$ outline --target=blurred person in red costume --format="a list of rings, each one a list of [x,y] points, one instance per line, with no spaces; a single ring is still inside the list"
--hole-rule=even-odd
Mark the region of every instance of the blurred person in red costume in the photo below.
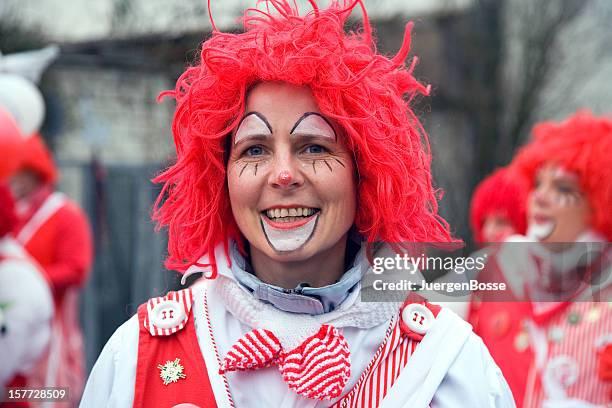
[[[2,161],[0,161],[0,180],[4,181],[9,176],[19,167],[22,157],[25,139],[22,134],[17,123],[12,114],[0,105],[0,147],[2,155]]]
[[[17,222],[14,200],[7,185],[3,181],[15,168],[22,151],[21,146],[24,140],[15,121],[6,111],[0,108],[0,151],[7,158],[0,163],[0,353],[1,357],[0,372],[0,407],[28,407],[26,402],[2,403],[10,396],[4,392],[10,387],[39,387],[44,385],[43,371],[38,369],[50,343],[52,320],[54,309],[50,288],[40,267],[14,239],[11,233]]]
[[[62,386],[70,388],[70,395],[76,404],[84,384],[84,349],[81,330],[78,320],[78,293],[85,282],[92,263],[93,249],[89,222],[81,209],[63,193],[55,191],[58,173],[50,153],[38,131],[44,116],[44,102],[37,87],[30,81],[17,75],[1,74],[0,104],[12,112],[25,137],[21,159],[9,178],[9,184],[16,202],[17,222],[13,233],[16,239],[41,266],[52,289],[55,311],[52,341],[46,357],[45,382],[46,386]]]
[[[14,202],[6,185],[0,183],[0,352],[2,356],[2,364],[0,364],[0,407],[29,407],[25,402],[1,402],[10,400],[6,392],[9,387],[23,388],[44,386],[43,371],[38,369],[50,345],[53,314],[54,309],[50,288],[40,267],[30,257],[27,253],[11,236],[10,232],[17,219],[14,210]]]
[[[559,123],[545,122],[534,126],[532,140],[520,150],[510,166],[514,173],[528,182],[527,212],[528,226],[527,236],[502,245],[487,264],[489,275],[508,282],[511,288],[513,301],[507,295],[504,302],[476,302],[471,312],[470,321],[489,349],[508,381],[518,405],[525,407],[564,407],[573,408],[608,407],[612,401],[612,317],[611,254],[609,243],[612,238],[612,154],[612,118],[593,116],[584,110]]]
[[[336,2],[321,10],[311,1],[312,10],[303,16],[288,1],[269,1],[245,12],[243,33],[222,33],[213,27],[213,36],[202,44],[200,60],[180,77],[174,90],[164,94],[176,98],[173,131],[178,160],[155,180],[165,184],[154,213],[160,225],[169,227],[168,267],[188,274],[205,274],[192,287],[149,300],[111,336],[92,371],[80,406],[115,406],[282,407],[501,407],[514,407],[507,385],[480,340],[471,331],[470,326],[452,312],[414,296],[367,303],[360,298],[372,272],[372,257],[402,253],[406,242],[453,242],[445,221],[437,214],[437,198],[432,184],[427,136],[407,103],[418,94],[427,94],[429,89],[418,82],[404,62],[410,49],[410,23],[399,53],[393,58],[378,55],[362,2]],[[345,33],[344,28],[352,9],[362,7],[364,29]]]
[[[495,243],[500,243],[513,236],[525,233],[527,221],[526,216],[526,199],[527,189],[525,183],[507,167],[498,169],[483,179],[475,188],[470,205],[470,224],[474,241],[480,248],[469,256],[473,259],[485,258],[498,247]],[[454,307],[460,316],[467,318],[474,304],[468,298],[465,302],[453,301],[448,303],[449,307]],[[465,277],[466,281],[483,279],[479,276],[480,270],[475,268],[466,270]]]
[[[502,242],[513,234],[525,234],[527,221],[526,216],[526,190],[520,178],[512,175],[508,168],[500,168],[483,179],[477,186],[473,194],[470,207],[470,224],[475,242],[479,244]]]

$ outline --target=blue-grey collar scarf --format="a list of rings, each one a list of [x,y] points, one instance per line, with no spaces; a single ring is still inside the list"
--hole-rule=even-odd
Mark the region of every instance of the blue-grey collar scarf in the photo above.
[[[256,298],[272,305],[281,310],[289,312],[316,315],[331,312],[346,299],[351,292],[356,289],[360,280],[367,270],[369,265],[365,252],[365,245],[362,245],[356,256],[352,266],[342,276],[339,281],[330,285],[317,288],[302,284],[293,289],[286,289],[263,282],[259,278],[249,271],[253,269],[239,252],[236,245],[232,243],[230,253],[232,260],[232,272],[238,282],[251,291]]]

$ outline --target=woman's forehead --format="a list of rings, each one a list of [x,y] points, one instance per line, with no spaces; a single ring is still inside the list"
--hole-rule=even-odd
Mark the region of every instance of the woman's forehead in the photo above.
[[[316,136],[327,136],[344,144],[345,133],[340,125],[331,118],[321,112],[317,102],[310,87],[305,85],[300,86],[282,82],[262,82],[253,86],[247,93],[246,104],[243,117],[232,133],[235,135],[248,127],[241,126],[249,124],[251,128],[259,128],[263,131],[265,125],[271,134],[284,130],[292,134],[310,134]]]
[[[579,174],[573,171],[569,170],[560,164],[548,162],[544,164],[540,167],[536,173],[536,178],[549,177],[555,180],[565,181],[575,183],[579,183],[580,179]]]
[[[320,112],[318,105],[310,87],[306,86],[300,86],[282,82],[263,82],[257,84],[250,89],[247,95],[245,112],[254,111],[260,112],[268,116],[272,116],[276,113],[278,117],[283,117],[283,115],[298,115],[295,119],[299,117],[301,113],[308,111],[316,112]]]

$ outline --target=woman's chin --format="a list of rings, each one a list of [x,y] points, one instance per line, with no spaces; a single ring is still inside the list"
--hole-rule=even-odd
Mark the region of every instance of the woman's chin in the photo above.
[[[324,252],[324,244],[314,236],[310,237],[310,239],[293,248],[289,245],[285,245],[280,249],[276,247],[264,236],[262,239],[258,239],[256,245],[251,244],[251,251],[256,248],[260,254],[273,261],[278,262],[303,262],[313,258],[319,254]]]
[[[278,262],[298,262],[305,261],[313,257],[316,252],[313,249],[309,242],[308,242],[298,248],[294,249],[284,250],[278,250],[274,249],[271,245],[268,245],[268,248],[264,253],[271,259]]]

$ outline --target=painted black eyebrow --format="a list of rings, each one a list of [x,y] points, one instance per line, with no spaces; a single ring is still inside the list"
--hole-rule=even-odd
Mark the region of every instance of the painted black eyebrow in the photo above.
[[[256,111],[251,111],[244,115],[244,116],[239,123],[236,129],[239,129],[243,121],[249,116],[254,115],[261,119],[267,127],[271,134],[272,133],[273,133],[271,126],[267,120],[264,115]]]
[[[299,124],[307,117],[312,115],[316,115],[320,117],[329,125],[332,130],[334,134],[334,140],[337,141],[337,137],[336,132],[333,126],[327,118],[320,114],[316,112],[306,112],[300,117],[294,125],[290,132],[290,134],[294,134],[293,133]]]

